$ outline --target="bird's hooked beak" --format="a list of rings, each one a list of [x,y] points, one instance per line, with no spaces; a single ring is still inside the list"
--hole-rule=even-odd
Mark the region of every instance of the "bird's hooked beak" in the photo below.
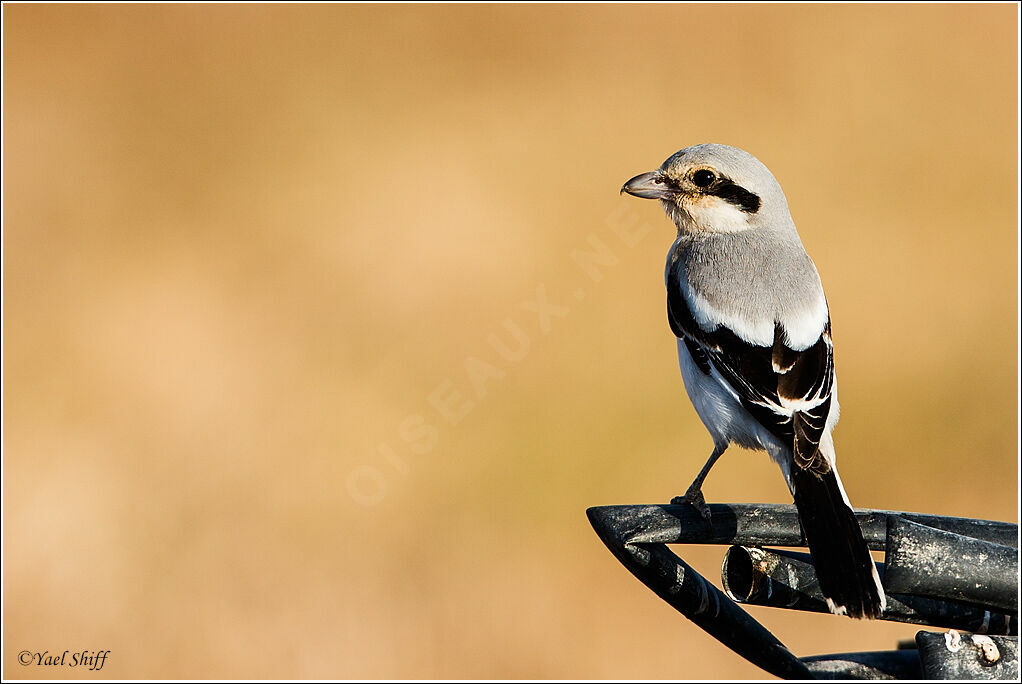
[[[672,193],[672,189],[666,178],[658,171],[654,171],[637,175],[626,182],[622,187],[620,192],[647,199],[667,199]]]

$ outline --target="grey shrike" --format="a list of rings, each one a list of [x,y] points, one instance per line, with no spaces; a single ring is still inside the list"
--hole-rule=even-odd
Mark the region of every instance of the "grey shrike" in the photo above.
[[[730,444],[766,451],[782,470],[794,500],[822,591],[832,612],[859,618],[878,618],[886,607],[886,598],[874,564],[837,472],[832,434],[839,412],[828,306],[817,270],[801,243],[780,185],[760,161],[740,149],[718,144],[700,144],[676,152],[655,171],[635,176],[621,190],[639,198],[658,199],[677,227],[677,236],[667,256],[666,275],[668,319],[676,338],[682,377],[691,402],[715,442],[712,454],[680,502],[692,504],[706,519],[710,517],[700,489],[709,470]]]

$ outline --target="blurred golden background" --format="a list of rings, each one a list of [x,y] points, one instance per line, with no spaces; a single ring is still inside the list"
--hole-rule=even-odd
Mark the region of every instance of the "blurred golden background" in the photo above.
[[[617,195],[622,182],[691,143],[723,142],[749,149],[775,172],[826,286],[833,317],[843,414],[836,440],[843,478],[855,505],[1017,521],[1017,6],[115,6],[4,6],[4,677],[95,677],[81,669],[20,667],[18,651],[112,650],[102,675],[113,678],[710,678],[767,676],[718,644],[641,586],[602,546],[583,515],[589,505],[662,502],[684,491],[712,447],[683,391],[666,314],[662,265],[674,231],[657,204]],[[887,649],[916,632],[913,626],[752,609],[797,654]],[[706,480],[707,500],[791,502],[780,473],[764,455],[732,449]],[[687,549],[685,556],[718,582],[720,547]],[[596,272],[579,262],[579,251],[601,254]]]

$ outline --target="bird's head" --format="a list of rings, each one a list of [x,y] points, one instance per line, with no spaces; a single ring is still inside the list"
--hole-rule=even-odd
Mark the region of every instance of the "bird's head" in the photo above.
[[[625,183],[621,191],[641,198],[658,199],[681,232],[690,233],[698,232],[729,233],[753,229],[766,225],[791,224],[787,203],[781,188],[768,169],[755,157],[741,149],[719,144],[700,144],[683,149],[668,158],[657,170],[636,176]]]

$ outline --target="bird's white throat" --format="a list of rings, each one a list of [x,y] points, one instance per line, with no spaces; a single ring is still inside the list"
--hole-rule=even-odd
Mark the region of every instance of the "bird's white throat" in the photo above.
[[[720,198],[712,196],[700,196],[696,197],[683,197],[680,202],[662,201],[665,210],[677,226],[684,232],[702,232],[733,233],[748,230],[753,227],[749,222],[750,214],[738,207]]]

